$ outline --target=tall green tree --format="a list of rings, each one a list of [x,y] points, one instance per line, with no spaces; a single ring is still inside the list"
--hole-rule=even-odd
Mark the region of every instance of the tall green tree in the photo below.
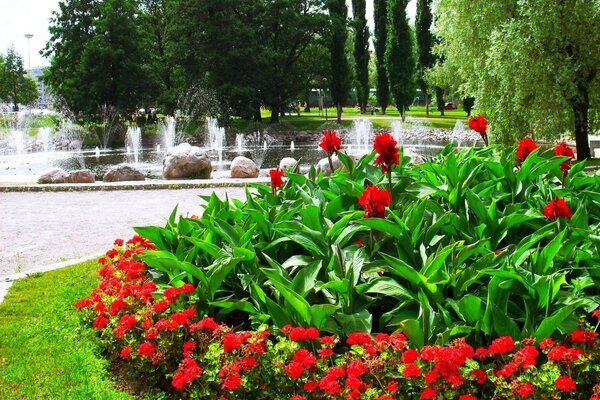
[[[35,103],[39,96],[39,92],[35,81],[26,74],[23,63],[22,57],[17,53],[13,47],[10,47],[4,57],[0,56],[0,99],[13,103],[13,111],[19,111],[19,104],[29,105]]]
[[[436,0],[434,8],[437,15],[436,28],[443,40],[439,49],[456,72],[456,79],[460,82],[462,95],[475,95],[478,109],[489,117],[492,137],[497,142],[511,143],[528,132],[531,124],[537,137],[556,137],[568,131],[574,132],[578,159],[590,158],[589,138],[589,112],[600,108],[599,96],[600,46],[600,0],[566,0],[551,2],[540,0],[493,0],[482,2],[466,0]]]
[[[376,97],[384,115],[390,102],[389,81],[386,66],[385,58],[387,43],[388,20],[387,5],[387,0],[374,0],[374,42],[377,74]]]
[[[332,100],[336,107],[337,113],[337,122],[341,123],[342,106],[347,100],[350,91],[351,83],[350,66],[345,53],[346,42],[348,35],[347,19],[348,11],[345,0],[329,0],[328,7],[331,20],[330,39],[331,73],[329,80],[329,86]]]
[[[426,117],[429,117],[429,105],[430,103],[427,82],[425,76],[426,71],[433,66],[435,58],[432,52],[433,40],[433,36],[431,31],[431,27],[433,19],[431,8],[431,4],[432,0],[417,0],[417,10],[415,27],[418,56],[417,57],[417,82],[425,98],[426,112]]]
[[[406,115],[406,110],[411,104],[414,99],[416,89],[415,74],[415,62],[413,48],[413,42],[406,12],[408,0],[391,0],[389,12],[390,18],[386,56],[386,61],[387,69],[391,86],[391,92],[402,119],[404,122]]]
[[[353,20],[352,24],[354,31],[354,53],[356,77],[356,86],[357,100],[362,114],[365,114],[370,91],[369,78],[369,30],[367,25],[366,12],[366,0],[352,0]]]

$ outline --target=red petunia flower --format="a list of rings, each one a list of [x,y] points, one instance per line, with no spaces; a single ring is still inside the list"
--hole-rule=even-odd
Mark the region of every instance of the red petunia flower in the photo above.
[[[390,204],[391,200],[389,193],[384,189],[380,189],[375,186],[368,186],[363,192],[361,196],[358,200],[359,204],[365,207],[365,218],[384,218],[385,214],[385,207]]]
[[[560,169],[564,172],[562,173],[566,175],[570,166],[571,161],[575,158],[575,156],[572,148],[568,146],[564,140],[554,148],[554,154],[558,156],[566,156],[570,158],[562,163],[561,162]]]
[[[323,150],[331,154],[336,153],[341,149],[341,139],[337,135],[336,131],[324,130],[321,141],[319,145]]]
[[[531,138],[525,137],[519,141],[517,150],[516,151],[516,156],[519,163],[525,161],[525,160],[529,154],[539,147],[535,143]]]
[[[277,169],[271,169],[269,172],[271,180],[271,185],[273,189],[276,189],[280,187],[284,184],[282,177],[284,174],[284,172]]]
[[[469,129],[479,133],[482,137],[486,145],[488,144],[487,133],[487,119],[480,114],[474,116],[469,116],[468,123]]]
[[[548,220],[554,220],[558,218],[563,218],[568,219],[572,217],[572,213],[571,213],[569,208],[566,203],[564,198],[558,198],[556,197],[550,201],[543,209],[543,213]]]
[[[569,377],[564,375],[556,379],[554,382],[555,387],[560,390],[565,392],[574,391],[576,390],[576,386],[575,382]]]
[[[375,161],[375,165],[381,165],[382,171],[384,173],[391,169],[392,165],[399,164],[399,155],[398,151],[397,143],[389,133],[382,133],[376,135],[374,141],[374,148],[378,155]]]

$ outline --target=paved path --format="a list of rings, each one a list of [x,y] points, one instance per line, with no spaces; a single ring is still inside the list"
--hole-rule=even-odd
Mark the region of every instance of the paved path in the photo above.
[[[202,201],[197,195],[208,195],[214,191],[221,197],[225,196],[243,198],[245,194],[243,187],[232,188],[164,190],[137,190],[115,191],[16,193],[0,193],[0,279],[8,275],[35,270],[47,265],[102,253],[111,248],[114,239],[118,238],[129,239],[134,233],[132,226],[163,225],[176,204],[179,204],[179,212],[184,215],[200,214],[201,210],[199,206]]]

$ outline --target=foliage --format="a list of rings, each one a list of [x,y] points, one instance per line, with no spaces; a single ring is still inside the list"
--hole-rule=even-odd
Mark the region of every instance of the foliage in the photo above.
[[[329,86],[332,100],[337,110],[337,121],[341,124],[341,117],[342,105],[347,100],[350,90],[350,67],[345,52],[345,47],[348,34],[346,16],[347,18],[348,12],[345,0],[330,0],[328,3],[328,8],[331,20],[331,26],[329,34],[330,62],[331,74],[329,78]]]
[[[404,121],[406,108],[411,105],[414,98],[416,88],[415,75],[415,60],[413,50],[413,43],[406,13],[406,8],[409,0],[393,0],[389,2],[389,13],[388,42],[386,52],[386,61],[387,71],[391,89],[391,94],[394,99],[396,106],[401,112],[401,116]]]
[[[389,82],[386,68],[385,57],[385,53],[387,45],[387,29],[388,25],[387,4],[387,0],[374,0],[374,41],[377,75],[376,93],[377,97],[377,101],[381,108],[383,115],[385,113],[390,101],[389,88],[390,83]]]
[[[33,399],[88,399],[101,400],[132,399],[132,397],[115,388],[113,382],[106,378],[108,363],[99,357],[101,350],[93,328],[81,326],[80,316],[73,313],[72,304],[98,285],[97,263],[91,261],[62,269],[41,274],[31,274],[26,278],[15,281],[0,307],[0,398],[20,400]]]
[[[17,53],[13,47],[9,47],[5,56],[0,55],[0,99],[13,103],[13,111],[19,111],[18,104],[31,105],[39,98],[39,93],[35,81],[27,75],[24,69],[22,57]]]
[[[138,237],[126,243],[121,240],[100,260],[102,281],[90,296],[77,302],[74,307],[84,310],[89,322],[96,328],[110,357],[118,359],[132,376],[143,376],[148,384],[171,383],[170,398],[284,399],[347,399],[440,398],[460,400],[539,397],[561,399],[596,399],[600,392],[600,341],[597,333],[583,322],[560,342],[548,338],[528,339],[518,342],[507,336],[494,339],[489,346],[474,348],[463,339],[456,339],[447,345],[422,346],[418,348],[401,333],[369,335],[363,332],[352,332],[344,339],[334,335],[325,335],[316,328],[285,325],[274,335],[263,325],[252,331],[235,330],[208,317],[197,316],[197,310],[204,312],[192,285],[156,285],[135,257],[141,250],[151,248],[149,243]],[[600,319],[600,308],[592,316]]]
[[[352,25],[354,29],[354,56],[356,71],[356,84],[357,100],[361,109],[361,113],[365,113],[370,90],[369,81],[369,30],[367,25],[366,12],[366,0],[352,0],[353,20]]]
[[[542,0],[473,2],[466,0],[436,1],[434,8],[437,16],[436,29],[442,39],[439,50],[446,58],[445,63],[460,87],[462,95],[476,96],[478,109],[490,116],[491,134],[496,142],[511,143],[533,126],[537,137],[555,138],[569,131],[575,131],[578,158],[588,158],[590,154],[588,140],[588,111],[598,109],[597,89],[600,64],[600,33],[596,28],[600,22],[600,1],[594,0],[585,2],[573,0],[549,3]],[[546,114],[548,109],[555,110],[550,117]]]
[[[427,117],[429,109],[429,102],[428,87],[425,75],[426,70],[432,67],[435,59],[432,53],[433,40],[433,36],[431,31],[431,27],[433,19],[431,7],[431,0],[418,0],[417,5],[417,13],[415,25],[417,48],[417,83],[426,97]]]

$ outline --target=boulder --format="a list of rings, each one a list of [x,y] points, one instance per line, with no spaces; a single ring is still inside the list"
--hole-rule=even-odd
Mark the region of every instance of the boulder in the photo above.
[[[103,177],[103,182],[110,182],[133,181],[145,181],[145,176],[142,172],[135,168],[131,166],[124,164],[120,164],[113,167],[106,172]]]
[[[424,160],[421,155],[418,154],[414,148],[406,148],[404,151],[404,156],[407,156],[411,158],[411,162],[414,164],[423,164]]]
[[[183,143],[172,148],[167,152],[163,161],[163,177],[166,179],[183,179],[187,178],[198,179],[206,179],[210,178],[212,170],[212,165],[209,156],[197,146],[193,146],[187,143]]]
[[[93,173],[88,169],[84,169],[80,170],[70,171],[65,181],[68,183],[95,183],[95,177]]]
[[[318,173],[322,171],[324,176],[330,176],[332,173],[329,163],[328,158],[323,158],[317,163],[316,167],[317,173]],[[338,157],[334,155],[333,157],[332,155],[332,162],[334,169],[338,169],[343,168],[343,164],[339,161]]]
[[[278,169],[285,172],[289,169],[294,168],[293,172],[298,172],[299,170],[298,161],[295,159],[291,157],[285,157],[280,161]]]
[[[66,172],[60,168],[52,168],[44,171],[38,179],[38,184],[50,184],[65,183],[68,176],[67,172]]]
[[[258,178],[260,170],[256,164],[250,159],[246,157],[240,156],[236,156],[231,163],[230,172],[231,178]]]

